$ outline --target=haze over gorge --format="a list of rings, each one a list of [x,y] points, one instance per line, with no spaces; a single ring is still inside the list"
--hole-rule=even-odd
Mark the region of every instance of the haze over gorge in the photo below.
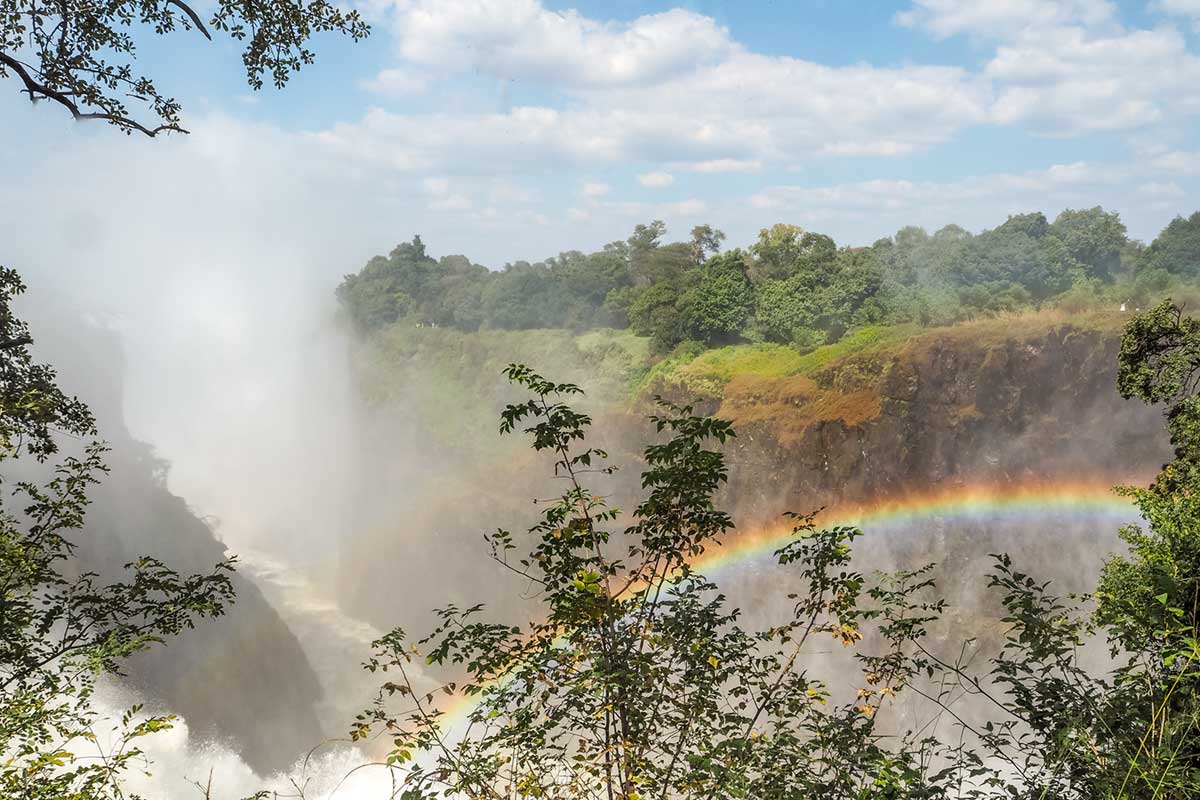
[[[999,800],[1181,800],[1200,796],[1200,37],[1200,5],[1182,0],[891,0],[827,3],[492,0],[43,2],[0,2],[0,800],[280,800]]]
[[[343,732],[371,698],[374,682],[359,669],[374,639],[399,619],[417,625],[432,604],[485,602],[522,613],[521,586],[481,552],[479,535],[496,526],[517,528],[528,518],[529,500],[553,492],[537,455],[494,434],[498,409],[519,396],[500,373],[509,361],[534,363],[549,375],[584,385],[602,444],[623,467],[607,487],[616,499],[631,497],[656,393],[734,422],[738,436],[725,445],[730,479],[717,497],[739,525],[725,540],[731,555],[712,564],[747,610],[780,603],[779,579],[765,577],[771,549],[742,543],[781,540],[782,511],[821,512],[831,523],[864,522],[862,552],[872,569],[937,561],[939,579],[977,637],[993,623],[977,577],[990,552],[1007,548],[1065,587],[1086,591],[1120,525],[1137,514],[1107,489],[1115,483],[1144,482],[1170,454],[1157,409],[1119,398],[1116,388],[1118,338],[1136,303],[1152,300],[1120,271],[1082,299],[1072,293],[1042,308],[991,312],[942,306],[961,322],[888,320],[866,325],[831,323],[825,345],[777,343],[731,331],[669,347],[630,328],[599,327],[580,309],[578,328],[458,328],[436,321],[420,296],[393,319],[362,328],[345,304],[313,302],[310,314],[283,321],[225,317],[239,356],[218,353],[206,312],[198,310],[195,340],[176,329],[169,353],[189,352],[190,386],[222,385],[221,395],[178,393],[174,409],[139,409],[126,395],[144,379],[120,350],[163,346],[128,324],[89,320],[78,307],[30,311],[41,355],[59,367],[66,387],[88,398],[117,457],[87,517],[96,542],[79,551],[81,564],[107,572],[143,552],[196,571],[217,560],[224,548],[241,556],[235,611],[134,662],[124,688],[182,715],[188,733],[169,742],[175,793],[185,797],[211,761],[221,779],[241,790],[277,785],[298,771],[328,789],[356,761],[349,744],[327,743],[305,767],[307,750]],[[608,250],[479,277],[527,282],[515,301],[546,313],[562,313],[563,303],[536,300],[541,284],[570,281],[572,262],[602,258],[619,265],[670,259],[686,272],[724,268],[719,258],[690,267],[691,249],[656,242],[639,256]],[[378,280],[423,281],[433,304],[465,261],[419,259],[403,244],[389,261],[368,264]],[[191,421],[169,463],[127,431],[140,413],[147,432],[181,408]],[[830,259],[887,262],[901,246],[889,239],[870,250],[828,250]],[[928,248],[953,236],[956,252],[970,254],[975,238],[955,230],[919,240]],[[735,250],[752,276],[763,256]],[[304,332],[284,341],[271,327]],[[888,295],[883,283],[858,302]],[[401,296],[396,286],[372,297]],[[269,352],[246,352],[247,340]]]

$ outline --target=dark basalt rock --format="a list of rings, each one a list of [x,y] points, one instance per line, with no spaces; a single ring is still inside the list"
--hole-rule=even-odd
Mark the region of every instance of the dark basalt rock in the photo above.
[[[921,336],[894,354],[879,378],[880,413],[853,426],[838,420],[816,422],[784,445],[769,420],[742,431],[730,451],[730,483],[724,494],[729,505],[750,515],[795,506],[788,500],[803,499],[807,507],[868,500],[875,496],[970,483],[1005,484],[1088,479],[1139,480],[1153,473],[1170,456],[1159,410],[1120,398],[1116,389],[1116,361],[1120,337],[1063,326],[1035,336],[984,342],[934,332]]]
[[[129,681],[142,695],[186,719],[193,741],[211,736],[236,750],[260,774],[288,767],[324,738],[314,708],[321,695],[320,685],[297,639],[251,579],[235,573],[236,602],[223,617],[198,622],[196,628],[134,657],[126,665]],[[124,565],[142,555],[155,557],[181,574],[208,572],[225,557],[225,548],[212,529],[164,485],[165,463],[155,458],[149,446],[135,440],[125,426],[122,408],[122,358],[117,336],[81,322],[77,314],[41,312],[30,320],[37,357],[56,366],[63,388],[87,402],[97,419],[101,436],[112,447],[106,458],[111,472],[93,489],[74,567],[111,580],[120,579]],[[34,467],[22,460],[7,469],[30,471]]]

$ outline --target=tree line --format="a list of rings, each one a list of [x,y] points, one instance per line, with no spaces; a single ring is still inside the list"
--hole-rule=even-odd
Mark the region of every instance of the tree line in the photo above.
[[[1149,246],[1130,239],[1118,214],[1099,208],[1063,211],[1052,222],[1041,212],[1013,215],[996,228],[973,234],[954,224],[932,233],[910,226],[867,247],[840,246],[829,236],[784,223],[765,228],[748,248],[721,249],[726,235],[707,224],[693,228],[689,240],[670,242],[663,222],[637,225],[630,236],[589,254],[573,249],[537,263],[516,261],[494,272],[460,255],[432,258],[419,236],[346,276],[336,292],[350,318],[363,330],[373,330],[401,321],[463,330],[553,328],[583,330],[599,327],[629,328],[652,339],[661,352],[691,340],[709,346],[741,341],[763,341],[812,347],[838,340],[847,330],[864,325],[906,323],[941,325],[988,314],[1064,304],[1070,307],[1121,302],[1144,304],[1176,284],[1194,280],[1200,272],[1200,212],[1173,220]]]

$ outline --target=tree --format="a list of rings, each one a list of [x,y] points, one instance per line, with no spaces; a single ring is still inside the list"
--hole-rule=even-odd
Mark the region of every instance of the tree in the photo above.
[[[676,287],[666,283],[659,283],[638,291],[628,306],[628,313],[631,329],[640,335],[651,337],[656,348],[660,351],[668,351],[687,337],[687,322],[680,307],[681,303],[680,292]]]
[[[753,308],[754,296],[753,289],[745,273],[745,257],[741,250],[734,250],[710,259],[698,272],[696,285],[681,295],[679,305],[688,337],[710,344],[729,341],[745,328]]]
[[[1139,276],[1148,271],[1160,270],[1166,273],[1194,278],[1200,275],[1200,212],[1196,212],[1186,218],[1179,216],[1172,220],[1167,226],[1142,254],[1138,264]]]
[[[137,721],[138,707],[130,710],[118,721],[100,719],[90,704],[97,676],[119,673],[122,660],[194,625],[196,620],[221,615],[234,598],[229,576],[233,561],[220,562],[209,575],[180,576],[159,561],[144,557],[126,565],[128,580],[104,585],[94,573],[79,573],[71,557],[84,530],[88,490],[105,473],[104,446],[94,440],[77,456],[64,457],[54,468],[52,477],[44,486],[25,480],[10,487],[20,506],[0,501],[0,744],[0,797],[92,800],[121,797],[121,774],[140,762],[139,739],[171,726],[171,716],[153,716]],[[51,367],[34,362],[27,349],[32,340],[26,326],[14,316],[11,303],[25,288],[14,271],[0,267],[0,464],[28,456],[41,463],[58,452],[57,433],[86,438],[97,435],[92,415],[82,403],[61,393]]]
[[[771,279],[786,279],[798,272],[816,272],[828,267],[836,256],[837,248],[832,238],[824,235],[805,231],[800,226],[778,223],[767,229],[761,229],[756,243],[749,248],[754,257],[751,275],[755,281]]]
[[[722,231],[715,229],[709,224],[694,226],[691,232],[692,240],[692,257],[695,265],[701,265],[711,256],[720,252],[720,247],[726,236]]]
[[[1050,230],[1050,225],[1045,215],[1041,212],[1034,212],[1024,214],[1010,215],[1006,222],[994,229],[1002,234],[1013,233],[1022,233],[1031,239],[1038,240],[1042,239]]]
[[[1067,798],[1156,798],[1178,800],[1200,796],[1200,499],[1200,397],[1200,321],[1188,319],[1169,301],[1131,321],[1124,332],[1119,356],[1118,387],[1123,396],[1166,405],[1167,425],[1176,455],[1148,488],[1122,488],[1138,505],[1147,526],[1130,525],[1120,531],[1129,551],[1108,557],[1093,597],[1060,599],[1032,576],[1016,571],[1009,556],[999,556],[990,584],[1002,592],[1007,621],[1012,627],[988,677],[966,676],[958,664],[939,663],[961,678],[957,688],[1001,711],[1008,719],[971,729],[993,760],[1007,762],[1021,778],[1024,796]],[[1107,641],[1112,668],[1085,668],[1080,649],[1095,635]]]
[[[826,337],[824,331],[819,330],[817,316],[811,297],[796,285],[796,279],[768,280],[758,284],[756,294],[755,320],[759,331],[768,341],[791,344],[807,349],[825,343]]]
[[[789,276],[800,256],[800,239],[805,231],[798,226],[782,223],[778,223],[768,228],[760,229],[757,241],[749,248],[755,260],[751,274],[756,282],[771,279],[783,279]]]
[[[139,132],[152,137],[164,131],[186,132],[181,124],[180,105],[173,97],[162,94],[152,78],[134,71],[137,33],[165,35],[180,30],[197,32],[211,40],[213,30],[245,44],[242,56],[248,84],[257,91],[268,80],[281,89],[293,73],[316,58],[307,45],[313,34],[332,31],[347,35],[357,41],[370,33],[357,11],[346,11],[328,0],[279,0],[265,6],[249,0],[217,0],[206,23],[199,12],[184,0],[119,0],[97,3],[68,0],[58,3],[41,0],[0,0],[0,78],[15,78],[31,101],[48,100],[68,110],[75,119],[102,119],[128,133]],[[152,122],[139,122],[126,104],[132,97],[156,119]]]
[[[628,240],[629,275],[635,286],[642,287],[663,283],[678,284],[685,272],[694,266],[693,244],[683,242],[663,244],[661,240],[666,232],[666,225],[661,221],[656,220],[648,225],[638,224]]]
[[[20,455],[22,451],[40,461],[57,452],[57,446],[53,435],[55,427],[77,436],[91,435],[94,431],[94,422],[88,408],[77,399],[67,397],[55,383],[55,371],[47,365],[34,362],[28,348],[33,342],[27,325],[15,316],[12,306],[13,299],[26,290],[17,272],[0,266],[0,462]]]
[[[803,586],[786,617],[765,630],[748,630],[715,585],[692,568],[692,561],[729,531],[731,518],[713,505],[712,496],[727,477],[722,455],[705,447],[733,437],[729,423],[664,403],[651,422],[667,439],[645,449],[644,496],[623,531],[614,531],[622,516],[583,482],[585,475],[610,472],[605,453],[585,443],[590,419],[565,403],[580,389],[547,381],[523,366],[511,365],[505,374],[532,395],[502,412],[502,433],[525,427],[536,450],[548,453],[565,487],[529,532],[527,555],[515,535],[501,529],[487,538],[496,561],[535,587],[545,616],[528,627],[482,620],[483,607],[442,609],[434,632],[414,645],[400,628],[379,639],[369,670],[390,673],[375,704],[363,714],[352,735],[360,740],[378,729],[395,745],[386,762],[398,771],[409,800],[447,796],[485,798],[722,800],[732,798],[948,797],[963,773],[936,764],[939,758],[968,763],[930,738],[885,732],[879,720],[923,664],[907,655],[941,607],[917,598],[932,587],[924,571],[896,573],[870,588],[848,562],[855,529],[817,530],[810,518],[796,518],[794,540],[775,554]],[[414,682],[413,660],[420,655],[428,665],[460,664],[467,673],[465,686],[446,685],[479,702],[465,725],[448,731],[435,697]],[[852,651],[869,631],[881,645],[875,653],[856,652],[862,680],[842,704],[805,664],[810,652],[825,650],[830,639]]]
[[[1100,206],[1084,210],[1063,210],[1051,225],[1046,236],[1046,244],[1050,257],[1062,271],[1073,272],[1100,280],[1110,280],[1121,267],[1121,253],[1127,241],[1126,230],[1117,213],[1104,211]]]
[[[1143,649],[1151,646],[1160,657],[1179,645],[1178,635],[1195,638],[1200,635],[1200,487],[1200,320],[1185,316],[1169,299],[1148,312],[1134,318],[1126,328],[1119,357],[1119,388],[1123,397],[1166,404],[1167,429],[1174,449],[1174,459],[1166,465],[1148,488],[1129,490],[1150,524],[1149,532],[1133,527],[1124,532],[1133,554],[1132,558],[1117,557],[1110,561],[1101,585],[1101,618],[1127,632],[1121,638],[1142,637],[1127,643]],[[1156,643],[1144,638],[1157,637]]]
[[[376,256],[357,274],[347,275],[337,289],[337,297],[354,321],[362,328],[368,330],[384,326],[415,312],[429,316],[430,306],[441,300],[444,289],[442,279],[445,268],[427,254],[425,246],[418,234],[411,242],[401,244],[394,248],[387,258]]]
[[[802,347],[814,347],[827,341],[839,339],[852,324],[861,306],[880,290],[880,276],[877,259],[872,251],[860,248],[845,248],[835,251],[831,260],[822,254],[817,263],[811,263],[808,257],[801,257],[797,270],[785,280],[767,280],[757,285],[755,319],[759,331],[769,341],[795,344]]]
[[[1200,325],[1167,304],[1129,324],[1122,344],[1119,387],[1126,396],[1170,403],[1167,422],[1178,453],[1149,490],[1131,490],[1150,528],[1123,532],[1132,552],[1110,558],[1094,597],[1061,599],[1002,553],[986,581],[1003,608],[1002,644],[982,673],[972,669],[975,644],[951,645],[933,629],[945,611],[927,566],[866,578],[849,561],[856,528],[818,529],[812,517],[794,517],[793,539],[774,553],[780,570],[769,585],[789,584],[791,613],[763,630],[749,629],[715,584],[695,569],[696,558],[719,545],[733,523],[712,501],[727,472],[719,447],[735,435],[729,424],[662,401],[651,422],[665,440],[646,447],[641,500],[628,518],[584,481],[613,471],[604,452],[586,443],[591,420],[565,402],[581,392],[512,364],[505,373],[531,396],[507,407],[500,417],[503,434],[523,426],[537,451],[548,453],[563,487],[522,540],[503,529],[486,537],[496,563],[531,585],[544,613],[527,626],[485,620],[483,606],[442,608],[434,631],[413,643],[400,628],[381,638],[367,669],[388,674],[375,702],[352,729],[356,740],[381,732],[394,746],[386,761],[409,800],[441,797],[642,800],[984,798],[1193,798],[1200,792],[1200,557],[1200,461]],[[455,665],[466,677],[435,690],[416,682],[413,663],[422,657],[426,666]],[[463,723],[448,720],[438,706],[442,694],[462,693],[476,704]],[[823,660],[833,659],[834,682],[823,681],[813,658],[817,638],[831,637],[847,648],[842,659],[817,644]],[[1109,643],[1112,666],[1080,656],[1098,635]],[[896,696],[911,697],[903,713],[893,711]]]

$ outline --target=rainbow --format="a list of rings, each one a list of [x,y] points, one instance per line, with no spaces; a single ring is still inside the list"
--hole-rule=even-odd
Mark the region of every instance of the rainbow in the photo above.
[[[1044,522],[1070,517],[1103,520],[1115,526],[1135,521],[1138,517],[1137,509],[1128,498],[1115,493],[1112,486],[1119,481],[1095,479],[1084,481],[995,485],[963,485],[881,498],[874,501],[821,512],[814,522],[821,528],[851,526],[860,528],[868,535],[906,530],[923,523]],[[731,532],[722,543],[691,562],[695,571],[711,578],[736,569],[758,564],[773,564],[773,554],[794,537],[792,520],[781,524],[752,530]],[[442,709],[442,730],[452,731],[462,726],[477,703],[476,698],[456,694]]]
[[[1084,482],[1031,483],[1020,485],[963,485],[928,491],[881,498],[871,502],[838,508],[818,515],[814,522],[821,528],[848,526],[861,528],[868,535],[908,529],[928,522],[1031,522],[1064,516],[1112,518],[1121,522],[1133,522],[1137,517],[1136,509],[1128,498],[1115,494],[1112,481],[1095,480]],[[781,524],[733,534],[723,543],[693,561],[694,570],[711,578],[732,569],[767,560],[793,537],[793,524]]]

